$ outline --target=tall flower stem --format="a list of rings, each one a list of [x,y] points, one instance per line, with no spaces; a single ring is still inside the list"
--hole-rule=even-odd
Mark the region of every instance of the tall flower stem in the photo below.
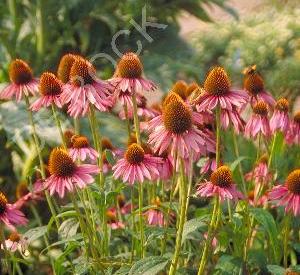
[[[4,229],[2,224],[0,224],[0,245],[3,244],[5,258],[8,274],[10,275],[12,274],[11,269],[10,261],[9,259],[10,257],[9,252],[6,246],[5,240]]]
[[[74,130],[76,135],[79,135],[80,133],[80,120],[78,118],[74,118]]]
[[[273,138],[271,150],[268,162],[268,168],[270,168],[272,164],[273,156],[274,158],[275,149],[275,145],[277,141],[278,137],[278,132],[276,131],[274,136]]]
[[[214,235],[219,223],[221,211],[220,206],[220,201],[219,197],[215,197],[214,206],[211,219],[208,230],[207,237],[202,254],[202,256],[200,262],[198,271],[198,275],[200,275],[204,274],[204,272],[209,254],[210,252],[212,242]],[[220,147],[221,143],[220,131],[221,127],[221,111],[219,103],[216,109],[216,144],[216,164],[218,168],[220,165],[220,157],[221,151]]]
[[[90,112],[89,114],[90,126],[93,138],[94,145],[97,151],[99,156],[97,162],[98,165],[100,169],[98,180],[98,184],[101,192],[104,197],[105,191],[104,180],[102,168],[103,164],[102,159],[102,148],[101,137],[96,118],[94,106],[90,104]],[[103,236],[104,234],[103,243],[103,250],[104,256],[108,254],[109,247],[108,240],[108,231],[107,222],[106,211],[105,200],[101,200],[100,206],[99,206],[101,221],[102,219]]]
[[[284,267],[287,268],[288,266],[288,245],[290,229],[290,216],[289,214],[285,217],[284,221],[284,225],[282,234],[283,234],[283,254],[284,260],[283,258]]]
[[[30,109],[30,105],[28,97],[26,96],[25,98],[29,120],[31,126],[34,142],[39,160],[41,175],[43,180],[45,180],[46,177],[44,164],[42,156],[42,154],[40,146],[39,141],[36,130],[33,118],[33,115]],[[45,194],[46,198],[49,208],[54,219],[56,224],[57,228],[58,229],[60,225],[58,220],[56,216],[56,211],[48,191],[46,189]]]
[[[127,128],[128,138],[130,138],[131,134],[130,119],[129,121],[128,112],[128,108],[126,103],[125,102],[124,107],[123,105],[126,120]]]
[[[55,121],[61,137],[61,139],[64,149],[68,149],[67,148],[63,132],[62,128],[61,123],[56,112],[54,104],[52,104],[51,107],[52,107],[52,111]]]
[[[139,183],[138,193],[139,199],[139,212],[140,238],[141,258],[145,257],[144,256],[144,235],[143,218],[142,214],[143,198],[143,187],[141,183]],[[137,105],[136,96],[134,93],[132,97],[133,105],[133,109],[134,123],[136,135],[137,144],[141,145],[141,139],[140,132],[139,121],[137,111]]]
[[[185,176],[184,171],[184,163],[182,158],[180,158],[180,172],[181,192],[180,213],[178,230],[177,231],[176,240],[175,251],[171,264],[169,271],[169,275],[173,275],[176,273],[182,242],[182,235],[185,222],[186,218],[186,214],[187,196],[187,188]]]

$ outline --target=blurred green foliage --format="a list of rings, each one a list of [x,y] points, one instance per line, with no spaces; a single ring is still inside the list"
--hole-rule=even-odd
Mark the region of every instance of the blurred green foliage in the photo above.
[[[197,60],[195,60],[199,67],[197,71],[201,73],[200,79],[203,80],[205,76],[204,74],[208,68],[216,64],[222,64],[229,72],[236,85],[241,86],[242,72],[245,67],[253,64],[257,64],[258,69],[263,75],[265,79],[267,89],[277,96],[285,96],[293,98],[299,95],[300,87],[299,70],[300,72],[300,8],[279,10],[273,9],[243,18],[238,22],[231,22],[211,25],[205,33],[195,36],[192,44],[196,51]]]
[[[130,35],[122,35],[118,41],[121,49],[136,48],[136,40],[148,43],[134,27],[130,20],[134,20],[140,25],[142,21],[142,8],[146,7],[147,22],[155,22],[173,27],[177,27],[177,15],[184,10],[205,21],[212,21],[203,6],[216,5],[235,15],[234,11],[226,5],[226,0],[190,0],[186,1],[176,0],[129,0],[125,1],[111,0],[107,1],[101,0],[70,0],[66,1],[44,0],[9,0],[0,2],[0,61],[2,65],[1,80],[7,80],[7,67],[12,58],[20,57],[30,62],[37,74],[44,70],[55,70],[60,56],[66,52],[76,52],[88,57],[98,53],[112,54],[111,41],[113,36],[117,31],[126,29],[130,31]],[[110,63],[103,59],[101,69],[105,71],[106,65],[110,65],[110,74],[112,69]],[[148,29],[150,33],[155,32],[152,27]],[[112,76],[107,73],[107,77]]]

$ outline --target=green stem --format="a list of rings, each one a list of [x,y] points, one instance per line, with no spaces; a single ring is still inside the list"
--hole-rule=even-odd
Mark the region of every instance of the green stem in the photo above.
[[[63,132],[62,128],[61,123],[56,112],[54,104],[52,102],[51,108],[52,106],[52,111],[56,124],[60,134],[62,143],[65,150],[67,149],[67,148]]]
[[[135,129],[137,142],[140,146],[141,144],[141,139],[140,132],[139,121],[137,111],[137,105],[136,96],[134,93],[132,97],[133,103],[133,107],[134,123]]]
[[[5,240],[4,229],[2,224],[0,224],[0,245],[1,243],[3,244],[5,259],[7,267],[8,274],[11,275],[12,273],[10,263],[9,257],[10,258],[9,252],[6,246]]]
[[[210,251],[211,245],[213,239],[215,226],[218,222],[217,223],[217,219],[219,215],[220,202],[219,197],[215,197],[215,201],[212,215],[210,224],[208,230],[207,237],[204,248],[199,266],[198,273],[196,274],[201,275],[205,274],[204,273],[205,268],[208,256]]]
[[[129,120],[128,113],[128,108],[126,102],[124,106],[123,106],[126,119],[127,126],[128,138],[129,140],[131,136],[130,118]]]
[[[276,131],[274,136],[273,139],[271,150],[268,162],[268,168],[270,168],[272,164],[272,161],[274,156],[275,150],[275,145],[277,141],[278,136],[278,132]]]
[[[33,115],[30,109],[30,105],[28,97],[26,96],[25,98],[29,120],[31,126],[32,132],[33,137],[35,146],[39,160],[41,175],[43,180],[47,179],[46,178],[44,163],[43,161],[41,149],[39,144],[39,140],[37,134],[33,118]],[[56,216],[56,212],[51,198],[48,191],[46,189],[45,192],[46,199],[52,215],[55,221],[57,229],[58,229],[60,225],[58,220]]]
[[[221,152],[220,147],[220,132],[221,124],[220,119],[221,112],[220,105],[218,105],[216,109],[216,164],[218,168],[220,165],[220,156]]]
[[[143,206],[143,186],[141,182],[138,183],[139,191],[138,189],[139,201],[139,220],[140,238],[140,244],[141,258],[144,258],[144,233],[143,216],[142,210]]]
[[[285,217],[285,221],[283,229],[283,254],[284,260],[283,258],[284,266],[286,269],[288,266],[288,246],[290,226],[290,216],[289,214]]]
[[[187,188],[185,179],[184,168],[184,164],[182,159],[180,159],[180,165],[181,195],[180,211],[179,224],[177,233],[176,238],[175,252],[173,257],[169,271],[169,275],[174,275],[176,272],[180,253],[182,242],[182,235],[185,222],[186,218],[186,213],[187,193]]]
[[[80,120],[78,118],[74,118],[74,130],[76,135],[79,135],[80,133]]]
[[[45,10],[44,8],[45,4],[44,0],[37,0],[36,13],[37,24],[36,25],[36,38],[37,40],[36,47],[37,45],[38,62],[40,66],[42,63],[45,52],[45,37],[46,33],[45,28],[46,21],[45,14]]]

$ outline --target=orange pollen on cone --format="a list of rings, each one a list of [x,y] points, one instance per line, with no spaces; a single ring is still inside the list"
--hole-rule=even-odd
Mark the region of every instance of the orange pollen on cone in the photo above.
[[[251,94],[254,96],[255,96],[264,90],[264,81],[260,74],[256,71],[256,66],[252,66],[244,70],[244,89],[245,89]]]
[[[275,108],[280,111],[287,113],[289,110],[289,101],[285,98],[280,98],[276,103]]]
[[[9,236],[9,240],[13,242],[19,242],[20,240],[20,235],[16,232],[12,232]]]
[[[257,102],[253,107],[253,112],[258,115],[265,116],[267,116],[268,112],[268,107],[266,103],[263,101],[261,100]]]
[[[192,115],[191,111],[187,105],[181,100],[179,101],[172,101],[163,108],[163,117],[162,115],[164,125],[166,129],[175,134],[182,134],[188,130],[191,129],[192,125]]]
[[[107,149],[109,150],[113,150],[114,148],[114,147],[111,141],[107,138],[102,138],[101,142],[102,146],[102,149],[103,151]]]
[[[298,112],[294,115],[294,120],[296,123],[300,123],[300,111]]]
[[[60,80],[65,84],[66,83],[70,80],[70,74],[71,68],[73,64],[78,56],[71,54],[65,54],[60,60],[59,67],[58,65],[57,75]]]
[[[172,102],[182,101],[182,98],[177,94],[171,91],[172,92],[169,92],[163,101],[162,106],[163,108],[167,105]]]
[[[96,73],[96,69],[94,67],[90,62],[85,59],[81,57],[78,57],[74,62],[71,68],[70,73],[70,79],[73,85],[77,86],[79,87],[87,84],[91,84],[95,82]]]
[[[50,154],[48,167],[51,175],[55,175],[61,177],[69,177],[73,175],[76,168],[76,165],[72,159],[69,155],[64,149],[60,148],[56,148],[52,150]]]
[[[12,82],[16,84],[27,84],[33,79],[33,75],[32,70],[26,62],[20,59],[16,59],[10,63],[9,70],[9,77],[11,81]]]
[[[5,212],[7,203],[8,203],[6,196],[0,191],[0,215],[1,215]]]
[[[72,146],[74,148],[78,148],[76,149],[85,148],[89,147],[89,142],[87,138],[88,137],[83,136],[75,135],[71,138]]]
[[[205,80],[204,85],[204,90],[208,93],[209,93],[213,95],[223,95],[227,93],[228,93],[231,83],[227,73],[224,68],[220,67],[214,67],[209,73]]]
[[[185,81],[181,80],[175,83],[171,89],[171,91],[177,94],[178,95],[184,100],[187,98],[187,92],[186,92],[188,88],[187,83]]]
[[[133,143],[128,147],[126,152],[125,155],[126,160],[131,164],[137,164],[141,163],[144,159],[145,152],[143,148],[139,145],[137,143]]]
[[[46,72],[41,75],[39,85],[39,90],[42,95],[46,95],[53,96],[61,94],[62,90],[62,82],[60,82],[58,78],[52,73],[48,72]]]
[[[120,60],[117,66],[117,75],[118,77],[129,78],[140,78],[142,74],[143,70],[143,66],[139,58],[135,53],[130,52],[125,54],[124,54]]]
[[[289,191],[295,194],[300,195],[300,169],[295,169],[297,170],[292,171],[288,176],[286,180],[286,184]]]
[[[223,166],[221,166],[215,171],[211,174],[210,181],[215,185],[223,188],[230,187],[233,183],[232,173],[229,167],[225,165]]]

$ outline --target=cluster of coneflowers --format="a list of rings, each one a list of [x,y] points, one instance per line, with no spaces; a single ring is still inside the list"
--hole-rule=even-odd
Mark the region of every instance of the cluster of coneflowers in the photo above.
[[[133,229],[131,260],[145,257],[146,251],[144,225],[177,228],[174,253],[168,274],[175,274],[179,264],[183,230],[191,196],[214,198],[210,222],[204,236],[198,274],[204,274],[212,247],[216,244],[220,221],[221,204],[226,200],[230,208],[239,200],[245,200],[250,207],[266,207],[284,205],[286,212],[297,216],[300,212],[300,168],[290,172],[284,184],[274,185],[275,175],[272,168],[273,146],[279,135],[283,135],[287,145],[300,144],[300,111],[290,118],[290,107],[287,99],[281,98],[276,101],[265,89],[263,79],[254,65],[244,70],[244,88],[239,90],[232,89],[230,78],[223,67],[214,67],[208,73],[203,85],[178,81],[161,101],[148,107],[146,98],[157,88],[154,83],[143,76],[143,65],[135,53],[126,53],[119,61],[113,77],[105,81],[99,78],[93,65],[82,56],[69,54],[62,57],[56,74],[45,71],[39,79],[34,78],[32,70],[26,62],[20,59],[13,60],[9,68],[10,83],[0,94],[1,100],[25,101],[39,161],[39,176],[33,189],[24,193],[15,203],[10,204],[4,194],[0,192],[0,220],[12,232],[1,248],[12,251],[28,245],[16,228],[28,222],[20,209],[29,202],[39,200],[45,196],[57,227],[60,227],[59,210],[55,207],[57,196],[62,199],[68,195],[77,212],[81,231],[85,240],[85,250],[94,260],[110,255],[108,228],[121,230],[127,227]],[[257,160],[253,169],[245,175],[241,174],[242,182],[235,184],[230,166],[223,163],[222,154],[224,147],[220,133],[231,128],[234,135],[244,136],[258,143]],[[37,134],[33,118],[34,112],[50,107],[61,137],[61,144],[51,150],[47,165],[41,153],[41,143]],[[127,122],[128,136],[127,147],[122,149],[114,146],[109,139],[100,136],[97,112],[113,112],[116,107],[119,112],[119,118]],[[138,189],[137,204],[134,191],[131,200],[122,193],[116,195],[115,205],[107,205],[104,199],[96,206],[94,192],[105,193],[107,180],[112,175],[115,181],[128,185],[130,190]],[[57,112],[61,109],[74,119],[74,129],[63,129]],[[80,131],[80,118],[88,116],[93,144]],[[167,233],[162,241],[162,254],[170,238]],[[196,165],[200,159],[206,160],[200,169]],[[179,206],[177,210],[172,203],[178,198]],[[147,189],[148,205],[144,202]],[[78,205],[79,201],[83,206],[84,210]]]

